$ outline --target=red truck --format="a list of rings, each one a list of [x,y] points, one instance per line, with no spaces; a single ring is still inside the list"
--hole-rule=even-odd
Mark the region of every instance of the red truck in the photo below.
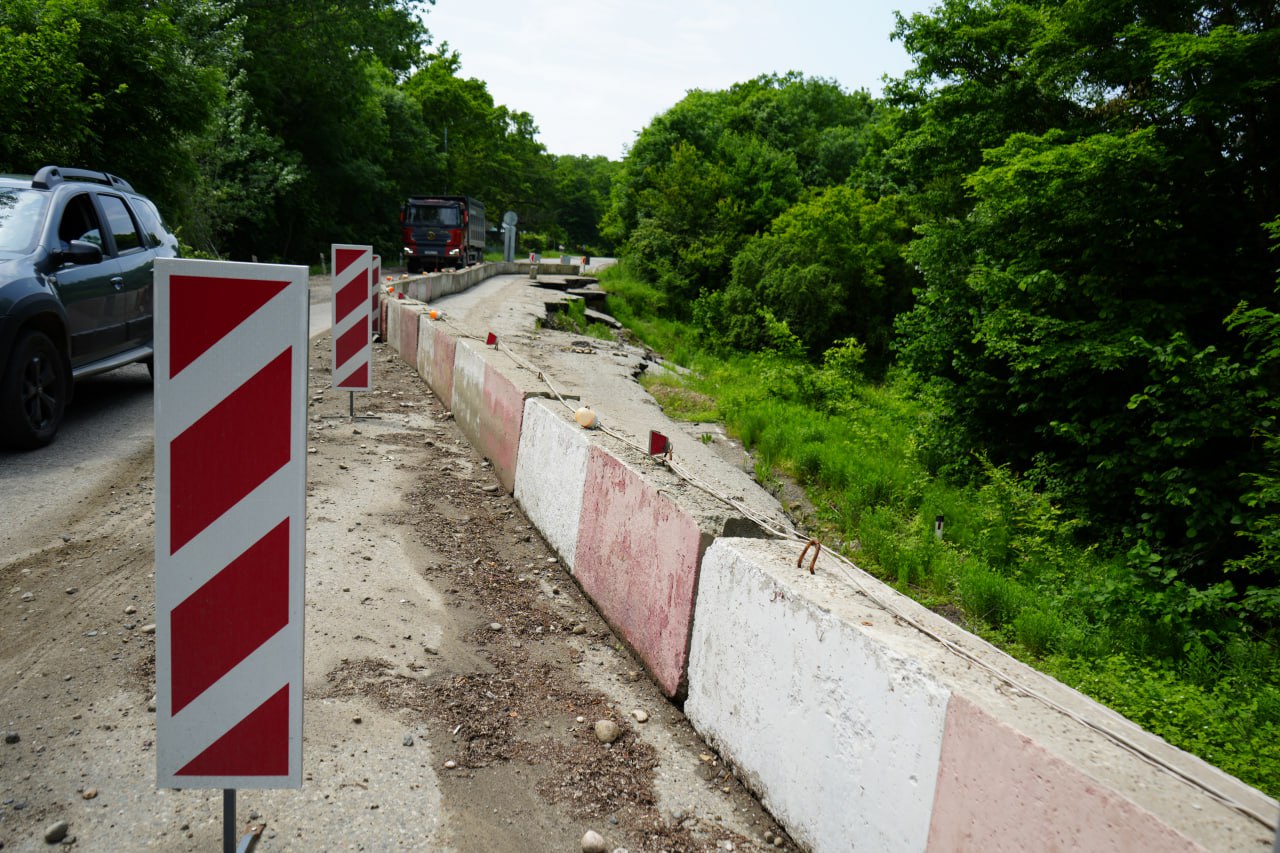
[[[410,274],[450,267],[460,268],[483,262],[486,227],[484,205],[476,199],[463,196],[411,196],[402,207],[400,218],[405,261]]]

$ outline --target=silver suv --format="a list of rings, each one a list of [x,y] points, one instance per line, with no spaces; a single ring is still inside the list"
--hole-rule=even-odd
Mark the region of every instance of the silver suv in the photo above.
[[[107,173],[45,166],[32,177],[0,176],[0,442],[20,450],[39,447],[53,441],[72,393],[74,380],[135,362],[151,363],[153,352],[153,267],[155,258],[177,256],[179,243],[163,222],[155,206],[123,180]]]

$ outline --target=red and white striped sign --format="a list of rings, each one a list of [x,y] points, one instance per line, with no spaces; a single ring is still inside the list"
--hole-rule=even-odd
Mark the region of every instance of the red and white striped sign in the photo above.
[[[372,268],[373,266],[370,309],[370,320],[373,332],[380,333],[379,311],[379,293],[381,289],[381,256],[374,254],[372,258]]]
[[[332,270],[332,312],[333,388],[351,391],[368,391],[371,387],[370,373],[371,351],[371,314],[366,305],[371,289],[372,248],[368,246],[333,244],[331,248]]]
[[[301,786],[308,322],[307,268],[303,267],[161,258],[155,263],[155,375],[157,779],[158,787],[271,788]]]

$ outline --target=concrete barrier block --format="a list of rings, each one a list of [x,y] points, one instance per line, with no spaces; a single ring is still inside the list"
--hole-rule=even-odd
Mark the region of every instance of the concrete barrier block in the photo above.
[[[566,408],[555,401],[532,398],[526,401],[519,440],[514,495],[528,518],[572,571],[575,564],[588,457],[591,445],[587,434],[574,420]]]
[[[813,576],[795,567],[801,546],[777,541],[719,539],[704,554],[691,641],[686,714],[697,730],[738,769],[741,777],[803,846],[814,851],[921,851],[926,845],[949,692],[906,650],[876,634],[893,623],[882,611],[873,611],[850,590],[822,573]]]
[[[420,339],[419,372],[438,399],[448,408],[452,408],[454,362],[456,355],[456,339],[443,323],[431,320],[425,316],[420,320],[421,326]]]
[[[602,614],[640,658],[668,697],[683,695],[688,649],[688,639],[701,554],[710,539],[700,529],[698,521],[645,477],[600,447],[592,447],[588,459],[574,576]]]
[[[688,717],[701,734],[736,766],[774,815],[811,850],[847,850],[850,838],[873,850],[1248,850],[1265,853],[1271,850],[1277,802],[1136,726],[1118,714],[1020,662],[856,569],[824,555],[814,576],[796,567],[800,544],[719,539],[704,555],[690,650]]]
[[[416,367],[419,337],[420,333],[420,321],[423,311],[422,306],[415,303],[408,303],[403,312],[399,325],[395,347],[402,359],[409,364]]]
[[[517,454],[526,397],[541,394],[540,388],[517,380],[516,367],[509,357],[489,349],[479,342],[464,339],[457,342],[454,362],[451,407],[455,420],[472,445],[490,460],[503,487],[510,493],[514,490]],[[502,360],[502,370],[490,363],[489,358]]]

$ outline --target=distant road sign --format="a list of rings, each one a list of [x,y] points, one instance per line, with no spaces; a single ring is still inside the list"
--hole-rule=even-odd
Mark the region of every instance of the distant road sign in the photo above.
[[[270,788],[301,787],[302,744],[306,385],[308,342],[307,268],[303,267],[162,258],[155,263],[155,374],[157,787]]]
[[[505,212],[503,216],[503,223],[509,226],[513,226],[516,225],[518,220],[516,212],[508,210],[510,211]]]

